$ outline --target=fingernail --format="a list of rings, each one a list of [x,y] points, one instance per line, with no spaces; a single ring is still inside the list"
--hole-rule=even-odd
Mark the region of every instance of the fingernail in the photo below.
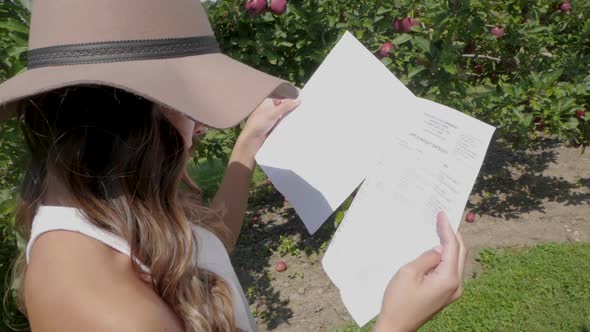
[[[434,247],[433,250],[437,251],[439,254],[442,254],[442,246],[440,245],[438,245]]]

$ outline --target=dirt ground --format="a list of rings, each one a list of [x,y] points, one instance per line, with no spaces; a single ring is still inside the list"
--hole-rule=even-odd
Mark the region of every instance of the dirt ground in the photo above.
[[[582,149],[562,146],[554,139],[545,139],[537,146],[526,151],[516,151],[498,142],[492,144],[485,162],[466,209],[478,212],[478,217],[474,223],[463,223],[460,228],[469,251],[464,279],[476,278],[481,269],[476,260],[479,249],[486,248],[528,246],[538,243],[549,242],[590,242],[590,150],[582,154]],[[331,283],[321,268],[321,257],[334,230],[333,222],[328,221],[316,235],[310,237],[288,204],[269,186],[264,186],[260,191],[254,192],[250,212],[254,221],[246,225],[233,258],[235,266],[260,328],[264,331],[328,331],[348,323],[351,319],[341,302],[338,290]],[[288,267],[287,271],[280,273],[275,270],[276,262],[284,260]]]

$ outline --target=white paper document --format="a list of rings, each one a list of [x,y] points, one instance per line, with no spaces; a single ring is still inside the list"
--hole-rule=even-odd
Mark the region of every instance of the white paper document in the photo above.
[[[428,100],[417,98],[414,112],[420,113],[420,120],[406,132],[391,136],[391,141],[384,150],[380,160],[364,182],[335,234],[322,262],[326,272],[335,285],[340,289],[344,304],[359,325],[364,325],[378,314],[381,306],[383,294],[390,279],[400,267],[438,244],[439,240],[436,231],[436,216],[439,211],[446,211],[455,231],[459,224],[461,216],[486,153],[494,128],[464,114]]]
[[[411,115],[398,112],[409,107],[414,96],[380,61],[349,33],[346,33],[318,69],[301,92],[302,104],[276,127],[256,156],[257,163],[272,181],[275,188],[287,198],[312,235],[361,183],[375,164],[383,146],[381,144],[389,132],[394,132],[407,124],[405,117]]]
[[[257,162],[276,187],[291,203],[312,235],[362,182],[361,187],[338,229],[322,261],[325,271],[340,291],[344,304],[359,325],[364,325],[379,313],[384,291],[390,279],[400,267],[439,243],[436,231],[436,216],[439,211],[445,211],[456,231],[495,128],[448,107],[414,96],[378,59],[350,34],[346,32],[301,92],[303,103],[277,126],[256,156]]]

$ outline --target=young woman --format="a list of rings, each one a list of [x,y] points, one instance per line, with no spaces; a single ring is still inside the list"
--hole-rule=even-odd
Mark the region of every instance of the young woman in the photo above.
[[[276,123],[299,105],[294,87],[246,67],[218,53],[212,33],[199,1],[117,0],[38,0],[34,1],[28,71],[0,85],[0,104],[16,109],[30,154],[17,214],[19,231],[29,243],[17,276],[22,277],[21,299],[33,331],[252,331],[257,329],[227,254],[238,240],[256,153]],[[466,250],[442,214],[437,222],[442,246],[429,251],[401,269],[392,280],[384,296],[382,312],[375,329],[379,331],[413,331],[461,295],[461,277]],[[198,187],[190,180],[185,168],[195,136],[209,127],[224,128],[234,125],[251,113],[235,146],[221,188],[208,207],[201,203]],[[282,98],[263,99],[270,95]]]

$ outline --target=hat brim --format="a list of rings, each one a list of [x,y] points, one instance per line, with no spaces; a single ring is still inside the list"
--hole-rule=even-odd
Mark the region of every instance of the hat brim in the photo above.
[[[209,54],[187,57],[163,59],[45,67],[28,70],[0,84],[0,119],[7,119],[14,115],[17,102],[25,98],[62,87],[87,84],[111,86],[125,90],[170,108],[184,113],[190,117],[212,128],[223,129],[233,127],[245,118],[267,98],[296,98],[299,92],[294,86],[284,81],[249,67],[222,54]]]

